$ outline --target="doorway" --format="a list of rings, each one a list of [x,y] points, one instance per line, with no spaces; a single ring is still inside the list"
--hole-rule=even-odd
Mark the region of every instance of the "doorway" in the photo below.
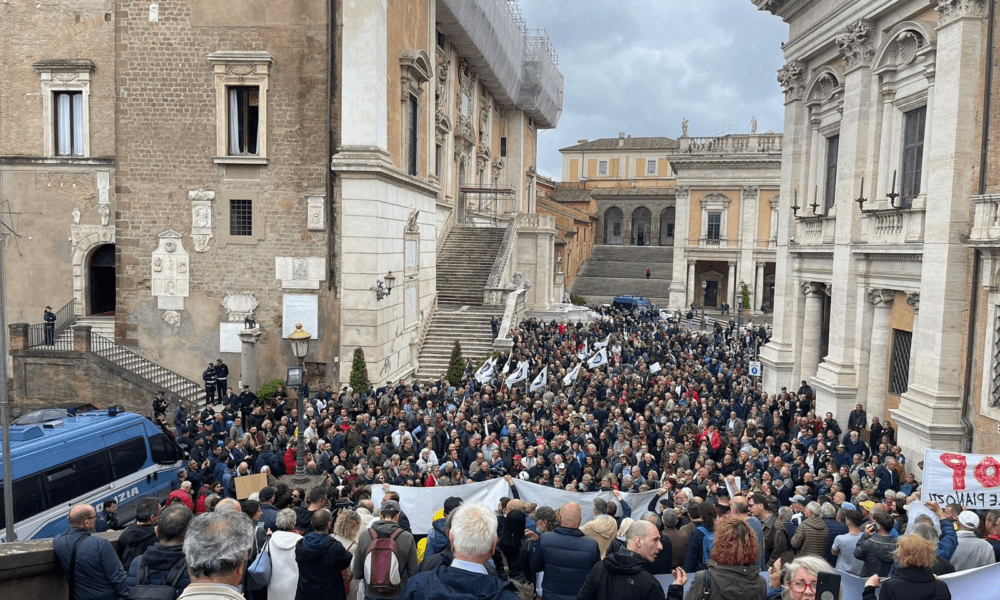
[[[116,282],[115,259],[115,244],[104,244],[95,249],[91,256],[88,267],[89,273],[89,293],[90,309],[89,314],[101,315],[108,314],[114,314],[116,306]]]
[[[651,214],[648,208],[640,207],[633,211],[632,218],[631,244],[638,246],[651,245]]]
[[[718,305],[719,282],[710,280],[705,282],[706,283],[704,291],[703,306],[708,307],[717,307]]]
[[[604,240],[606,244],[615,245],[621,245],[623,242],[623,213],[621,209],[617,207],[610,207],[605,214]]]
[[[659,243],[662,246],[674,246],[675,207],[667,207],[662,210],[660,214],[660,220]]]

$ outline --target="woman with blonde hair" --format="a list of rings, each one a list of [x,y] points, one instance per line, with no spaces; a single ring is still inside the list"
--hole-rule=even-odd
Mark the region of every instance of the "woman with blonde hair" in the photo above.
[[[876,589],[879,589],[878,600],[951,600],[951,595],[948,586],[944,581],[936,578],[932,570],[935,565],[937,546],[918,533],[911,533],[900,537],[893,553],[896,565],[893,570],[891,579],[881,582],[877,574],[872,575],[866,582],[862,600],[876,600]]]
[[[356,511],[349,509],[344,509],[339,511],[335,522],[333,534],[334,538],[342,544],[347,551],[353,555],[354,551],[361,529],[361,520],[360,516]],[[353,570],[353,557],[352,562],[346,573],[350,583],[349,590],[346,595],[346,600],[357,600],[360,581],[349,577]]]

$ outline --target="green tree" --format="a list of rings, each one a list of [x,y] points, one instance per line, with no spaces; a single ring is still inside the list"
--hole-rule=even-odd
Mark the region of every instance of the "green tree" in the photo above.
[[[370,381],[367,369],[364,352],[361,347],[357,347],[354,352],[350,381],[350,385],[354,392],[361,393],[365,391],[370,386]]]
[[[461,385],[462,378],[465,368],[460,342],[457,339],[454,343],[451,355],[448,371],[446,378],[455,387]]]

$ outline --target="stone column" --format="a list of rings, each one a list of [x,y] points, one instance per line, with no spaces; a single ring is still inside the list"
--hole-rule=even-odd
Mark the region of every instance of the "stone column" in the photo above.
[[[821,352],[824,296],[826,288],[826,284],[814,282],[804,282],[801,286],[801,291],[805,296],[805,301],[803,325],[803,334],[801,368],[801,379],[807,380],[815,375],[817,367],[822,359]]]
[[[696,287],[696,261],[688,261],[687,280],[686,278],[687,295],[685,305],[686,307],[691,305],[695,301]]]
[[[29,345],[29,324],[25,323],[15,323],[8,326],[9,334],[9,350],[21,350],[28,349]],[[0,357],[0,360],[5,360],[7,357]],[[0,243],[3,243],[1,239]]]
[[[866,411],[870,417],[877,416],[882,421],[885,417],[885,398],[887,391],[887,381],[889,358],[889,339],[891,328],[891,310],[895,291],[887,289],[869,289],[866,295],[867,300],[874,306],[874,311],[871,330],[868,382]]]
[[[738,304],[737,300],[738,296],[736,288],[737,287],[736,274],[736,267],[737,263],[731,260],[728,264],[727,290],[725,303],[726,302],[730,303],[731,310],[735,311]]]
[[[346,0],[342,5],[342,63],[343,98],[341,104],[341,146],[347,152],[372,152],[387,155],[388,98],[387,13],[387,0]],[[398,70],[392,77],[399,78]],[[399,64],[395,56],[392,62]]]
[[[686,254],[689,241],[688,236],[690,213],[690,187],[677,184],[675,190],[676,206],[675,211],[674,254],[672,264],[672,277],[669,286],[669,308],[673,310],[680,310],[686,305],[690,305],[691,293],[690,287],[693,276],[685,278],[686,270],[690,270],[686,261]]]
[[[983,66],[987,44],[984,35],[985,0],[938,0],[939,25],[937,29],[936,64],[928,75],[934,78],[934,103],[928,106],[926,139],[931,141],[925,149],[929,170],[922,175],[926,188],[926,210],[918,326],[914,329],[911,347],[912,365],[908,390],[902,394],[898,410],[891,411],[897,426],[899,444],[909,456],[919,456],[925,448],[964,451],[967,438],[975,433],[964,428],[962,417],[962,373],[965,367],[965,320],[956,316],[956,308],[968,306],[969,295],[969,254],[965,239],[968,235],[971,210],[969,182],[974,181],[980,158],[979,129],[976,116],[981,107]]]
[[[241,380],[244,385],[249,385],[251,390],[255,393],[260,388],[259,373],[260,369],[259,364],[259,345],[262,335],[261,327],[256,327],[253,329],[244,329],[239,332],[239,336],[241,343]]]
[[[763,312],[762,307],[763,297],[765,285],[764,276],[765,278],[765,263],[759,261],[756,266],[756,275],[754,293],[754,305],[753,310]]]

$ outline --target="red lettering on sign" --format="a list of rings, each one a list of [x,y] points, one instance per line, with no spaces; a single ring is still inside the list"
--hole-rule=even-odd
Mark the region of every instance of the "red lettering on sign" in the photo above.
[[[964,455],[951,453],[942,453],[940,459],[944,465],[953,470],[953,489],[957,491],[966,489],[965,480],[965,476],[967,465],[966,457]]]
[[[977,464],[974,470],[974,475],[977,481],[985,487],[990,488],[1000,486],[1000,462],[991,456],[986,456]],[[992,474],[989,472],[992,468]]]

